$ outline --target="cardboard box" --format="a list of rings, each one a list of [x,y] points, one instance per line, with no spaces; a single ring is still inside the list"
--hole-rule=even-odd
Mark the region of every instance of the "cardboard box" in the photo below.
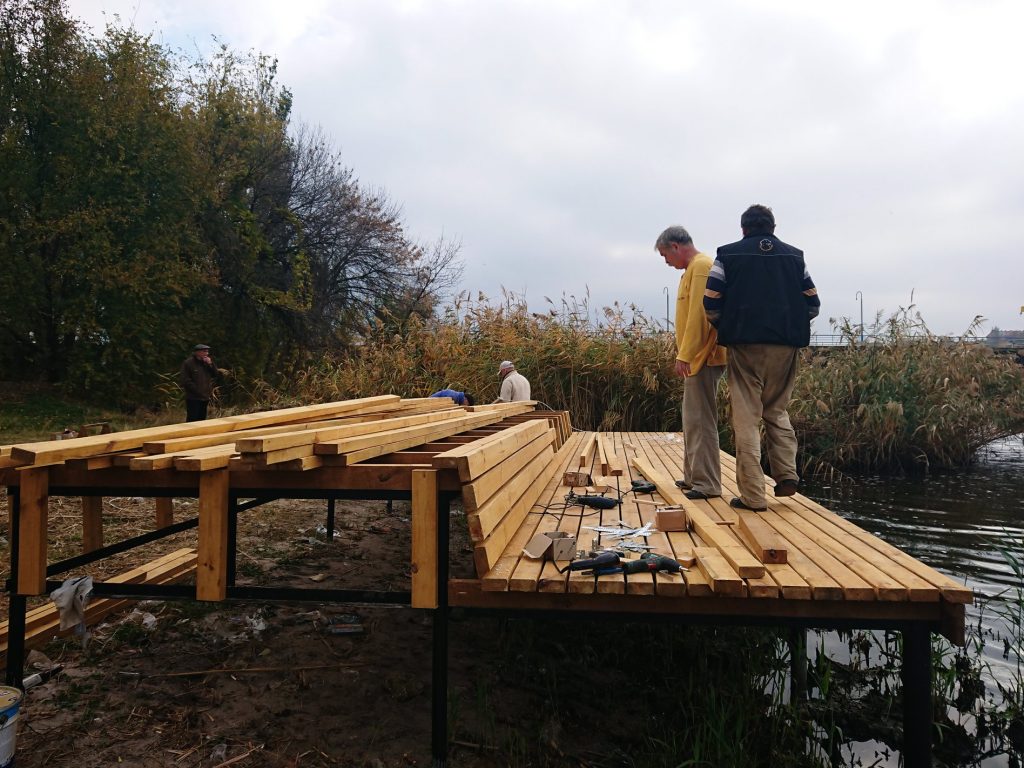
[[[688,520],[685,511],[680,508],[670,508],[666,509],[658,509],[655,513],[655,528],[660,531],[666,532],[673,531],[686,531],[688,528]]]
[[[582,487],[590,485],[591,477],[589,473],[580,471],[568,471],[563,474],[562,485],[569,487]]]
[[[527,556],[536,559],[542,558],[557,561],[568,561],[573,559],[577,553],[576,537],[564,531],[552,531],[537,534],[529,541],[523,551]]]

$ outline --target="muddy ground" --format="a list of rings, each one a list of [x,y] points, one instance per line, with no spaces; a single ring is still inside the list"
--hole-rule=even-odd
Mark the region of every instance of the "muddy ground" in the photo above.
[[[402,766],[430,764],[431,620],[427,612],[404,608],[303,603],[203,603],[146,601],[94,628],[85,649],[76,638],[51,642],[31,657],[28,672],[62,663],[64,673],[27,693],[18,739],[17,765],[22,768],[75,766]],[[631,746],[650,738],[650,710],[618,704],[635,679],[634,664],[651,664],[653,659],[589,650],[595,637],[613,647],[621,626],[461,615],[456,611],[450,630],[450,765],[631,765]],[[410,539],[409,505],[396,501],[390,514],[384,502],[338,502],[336,538],[329,543],[324,530],[325,502],[280,501],[245,512],[239,519],[238,584],[408,590]],[[152,527],[152,500],[110,498],[105,501],[106,542]],[[76,553],[81,544],[77,500],[52,499],[50,560]],[[95,578],[107,576],[194,542],[194,530],[90,567]],[[472,561],[463,515],[453,510],[452,576],[472,576]],[[176,500],[175,520],[194,515],[194,501]]]

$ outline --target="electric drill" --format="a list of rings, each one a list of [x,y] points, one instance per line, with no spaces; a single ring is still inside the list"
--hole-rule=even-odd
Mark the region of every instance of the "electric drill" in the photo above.
[[[642,555],[636,560],[624,561],[621,565],[625,574],[644,573],[651,573],[662,571],[673,573],[677,573],[681,571],[681,566],[679,562],[672,558],[654,553],[649,552]]]
[[[595,509],[610,509],[614,508],[620,504],[618,500],[608,497],[596,495],[577,495],[573,493],[566,494],[566,501],[570,504],[580,504]]]
[[[567,570],[575,571],[592,570],[597,574],[612,572],[612,569],[618,569],[620,564],[620,557],[618,553],[613,551],[604,551],[591,558],[571,562],[566,568],[560,571],[564,573]]]

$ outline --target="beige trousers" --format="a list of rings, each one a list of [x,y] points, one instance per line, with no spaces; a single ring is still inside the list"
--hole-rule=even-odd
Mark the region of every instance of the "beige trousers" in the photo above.
[[[696,375],[685,378],[682,411],[684,446],[684,479],[696,490],[710,496],[721,496],[721,471],[716,397],[718,385],[726,366],[703,366]]]
[[[798,369],[799,351],[796,347],[762,344],[729,346],[728,376],[737,462],[737,482],[742,502],[749,507],[765,508],[765,478],[761,468],[760,421],[764,422],[770,470],[776,481],[789,480],[798,481],[796,466],[797,441],[787,410]]]

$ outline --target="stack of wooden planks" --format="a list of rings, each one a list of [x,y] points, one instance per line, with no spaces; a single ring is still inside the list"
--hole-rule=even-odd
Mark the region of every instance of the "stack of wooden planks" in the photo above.
[[[502,404],[467,409],[456,406],[450,398],[424,398],[404,399],[392,394],[201,421],[63,440],[0,447],[0,468],[46,467],[61,464],[88,470],[123,466],[135,471],[168,470],[199,472],[228,467],[241,470],[310,470],[326,465],[346,466],[419,445],[439,441],[510,418],[527,417],[533,410],[533,402]]]
[[[197,560],[196,551],[190,548],[183,548],[167,554],[151,562],[110,578],[106,583],[127,584],[169,584],[183,579],[195,572]],[[57,637],[67,636],[73,629],[61,630],[59,613],[51,602],[26,612],[26,647],[39,647]],[[101,598],[90,601],[85,612],[85,622],[87,626],[94,625],[113,612],[127,607],[130,601],[126,599]],[[8,647],[8,621],[0,622],[0,658],[5,657]]]
[[[436,455],[431,462],[436,469],[457,469],[462,487],[462,496],[474,550],[474,559],[478,574],[482,575],[488,572],[520,526],[555,471],[554,456],[559,437],[557,429],[542,419],[526,419],[502,431]]]

